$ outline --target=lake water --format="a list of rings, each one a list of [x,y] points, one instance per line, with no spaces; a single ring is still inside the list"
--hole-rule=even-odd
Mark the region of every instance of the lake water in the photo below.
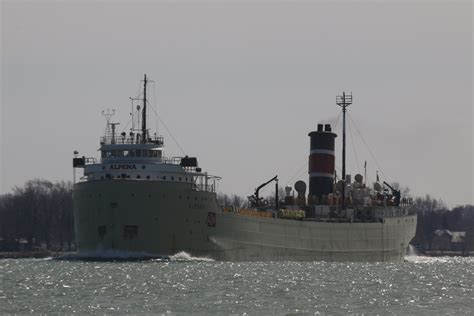
[[[409,257],[406,263],[336,263],[314,262],[309,263],[287,262],[236,263],[216,262],[194,258],[182,254],[169,261],[112,262],[91,262],[44,259],[0,259],[0,314],[11,313],[118,313],[199,314],[249,314],[305,315],[320,314],[451,314],[474,314],[474,258],[442,258]]]

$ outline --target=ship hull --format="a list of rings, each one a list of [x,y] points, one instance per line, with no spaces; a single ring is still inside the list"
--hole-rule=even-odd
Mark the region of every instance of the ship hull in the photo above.
[[[256,261],[277,260],[305,261],[398,262],[403,261],[408,244],[415,234],[416,224],[416,215],[410,215],[385,218],[378,222],[356,222],[350,223],[318,222],[246,216],[224,211],[217,205],[215,193],[192,190],[191,184],[148,181],[118,180],[90,181],[76,184],[74,192],[74,208],[76,239],[79,254],[89,257],[99,257],[105,254],[115,254],[120,257],[129,254],[157,257],[168,257],[183,251],[191,255],[227,261]]]

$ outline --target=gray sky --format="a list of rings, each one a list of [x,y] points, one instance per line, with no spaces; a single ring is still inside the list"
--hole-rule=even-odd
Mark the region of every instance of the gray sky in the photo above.
[[[121,129],[129,119],[130,105],[128,97],[137,95],[140,81],[145,71],[156,83],[158,113],[188,155],[197,155],[201,166],[213,174],[223,176],[220,191],[248,196],[256,186],[278,173],[281,185],[301,179],[307,182],[308,134],[321,121],[332,121],[340,114],[334,98],[344,90],[354,94],[354,103],[350,108],[350,115],[366,141],[388,181],[396,181],[408,186],[415,195],[430,194],[445,201],[451,206],[473,202],[472,3],[468,1],[369,1],[219,2],[55,1],[2,1],[1,80],[1,156],[0,192],[5,193],[29,179],[40,177],[52,180],[72,180],[71,156],[74,149],[87,156],[95,156],[105,124],[101,110],[115,107]],[[348,172],[354,174],[363,169],[363,162],[367,159],[369,180],[375,179],[375,171],[379,169],[353,127],[353,141],[348,140]],[[180,151],[163,128],[157,127],[165,137],[168,156],[180,156]],[[154,128],[156,119],[151,115],[150,124]],[[339,150],[336,163],[341,166]]]

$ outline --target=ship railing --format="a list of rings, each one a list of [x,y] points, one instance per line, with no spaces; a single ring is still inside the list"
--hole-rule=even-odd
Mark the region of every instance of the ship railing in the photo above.
[[[215,188],[214,185],[210,184],[211,185],[195,184],[194,188],[197,192],[198,191],[215,192]]]
[[[399,217],[409,215],[413,215],[411,214],[410,213],[410,208],[408,207],[376,207],[373,209],[374,215],[374,217],[378,218],[391,217]]]
[[[182,157],[159,157],[143,156],[143,153],[142,156],[119,156],[106,157],[102,157],[101,161],[104,163],[129,162],[140,163],[159,163],[164,164],[181,165]],[[192,169],[190,168],[184,168],[188,171]]]
[[[382,196],[375,196],[371,198],[371,205],[376,206],[396,206],[398,205],[395,205],[395,201],[393,196],[386,196],[380,195]],[[413,199],[412,197],[402,197],[399,202],[399,206],[404,207],[412,206],[414,204]]]
[[[190,172],[190,174],[194,177],[194,181],[193,190],[198,191],[211,192],[215,193],[221,177],[210,175],[206,173],[196,173]]]
[[[123,135],[116,136],[112,136],[108,135],[106,136],[102,136],[100,139],[100,144],[102,145],[121,144],[131,145],[129,144],[141,144],[142,142],[141,137],[133,135],[134,136],[121,136]],[[162,146],[164,144],[164,140],[163,136],[159,136],[153,135],[155,136],[149,137],[148,136],[147,143],[151,143]]]

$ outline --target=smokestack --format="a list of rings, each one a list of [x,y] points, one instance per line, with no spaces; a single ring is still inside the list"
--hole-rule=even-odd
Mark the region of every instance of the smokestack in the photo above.
[[[326,124],[324,130],[322,124],[318,124],[318,130],[309,133],[310,139],[309,173],[309,196],[315,196],[319,198],[330,193],[333,193],[334,171],[335,165],[335,139],[337,135],[331,131],[331,127],[330,124]]]

